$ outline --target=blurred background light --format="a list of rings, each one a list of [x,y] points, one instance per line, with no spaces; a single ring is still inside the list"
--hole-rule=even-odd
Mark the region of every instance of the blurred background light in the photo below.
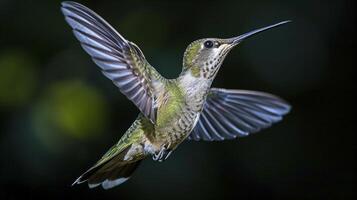
[[[72,80],[68,81],[64,81],[55,83],[47,89],[47,91],[37,108],[40,116],[39,122],[36,123],[37,126],[43,126],[42,119],[52,124],[52,128],[56,130],[59,129],[62,133],[77,139],[83,139],[97,137],[105,128],[108,117],[107,106],[103,97],[96,89],[79,80]]]
[[[0,52],[0,107],[11,107],[20,106],[26,104],[32,96],[36,88],[38,79],[37,80],[38,74],[36,67],[36,62],[33,57],[32,57],[23,50],[13,49],[2,49]]]

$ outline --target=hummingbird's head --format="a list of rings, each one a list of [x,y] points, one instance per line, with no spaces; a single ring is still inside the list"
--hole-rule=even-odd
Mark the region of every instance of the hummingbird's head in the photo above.
[[[251,36],[264,31],[281,25],[291,21],[284,21],[279,23],[269,26],[251,31],[236,37],[226,39],[212,38],[200,39],[193,42],[187,47],[184,54],[183,63],[183,72],[190,71],[193,76],[198,77],[202,77],[208,79],[212,79],[214,78],[224,59],[231,49],[236,46],[240,43],[245,39]]]

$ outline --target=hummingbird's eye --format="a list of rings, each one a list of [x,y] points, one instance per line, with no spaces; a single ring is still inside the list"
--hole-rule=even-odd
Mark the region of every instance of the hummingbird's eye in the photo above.
[[[213,43],[213,42],[209,40],[204,42],[204,46],[207,48],[212,48],[214,44]]]

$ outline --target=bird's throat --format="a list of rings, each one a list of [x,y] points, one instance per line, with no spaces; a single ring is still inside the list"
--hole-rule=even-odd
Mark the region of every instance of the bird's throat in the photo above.
[[[185,93],[186,97],[190,99],[204,99],[206,94],[207,94],[213,80],[209,80],[203,77],[198,76],[198,77],[193,74],[190,70],[189,70],[179,76],[178,81],[180,86]]]

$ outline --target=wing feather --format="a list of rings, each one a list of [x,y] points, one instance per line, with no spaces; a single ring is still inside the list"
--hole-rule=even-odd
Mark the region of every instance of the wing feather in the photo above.
[[[133,43],[124,38],[103,19],[90,9],[78,3],[72,2],[63,2],[61,8],[66,20],[71,27],[75,36],[80,42],[84,50],[90,55],[92,59],[102,70],[103,74],[113,82],[125,96],[133,102],[145,116],[149,118],[152,122],[156,122],[156,114],[157,110],[156,99],[156,93],[154,89],[153,82],[158,83],[162,83],[163,78],[146,60],[141,50]]]
[[[266,128],[281,120],[283,115],[287,114],[290,109],[290,105],[283,100],[273,95],[261,92],[238,90],[231,90],[216,88],[212,88],[208,96],[199,120],[188,139],[197,141],[201,140],[210,141],[219,141],[227,139],[233,139],[237,137],[247,136],[251,133],[255,133],[264,128]]]

